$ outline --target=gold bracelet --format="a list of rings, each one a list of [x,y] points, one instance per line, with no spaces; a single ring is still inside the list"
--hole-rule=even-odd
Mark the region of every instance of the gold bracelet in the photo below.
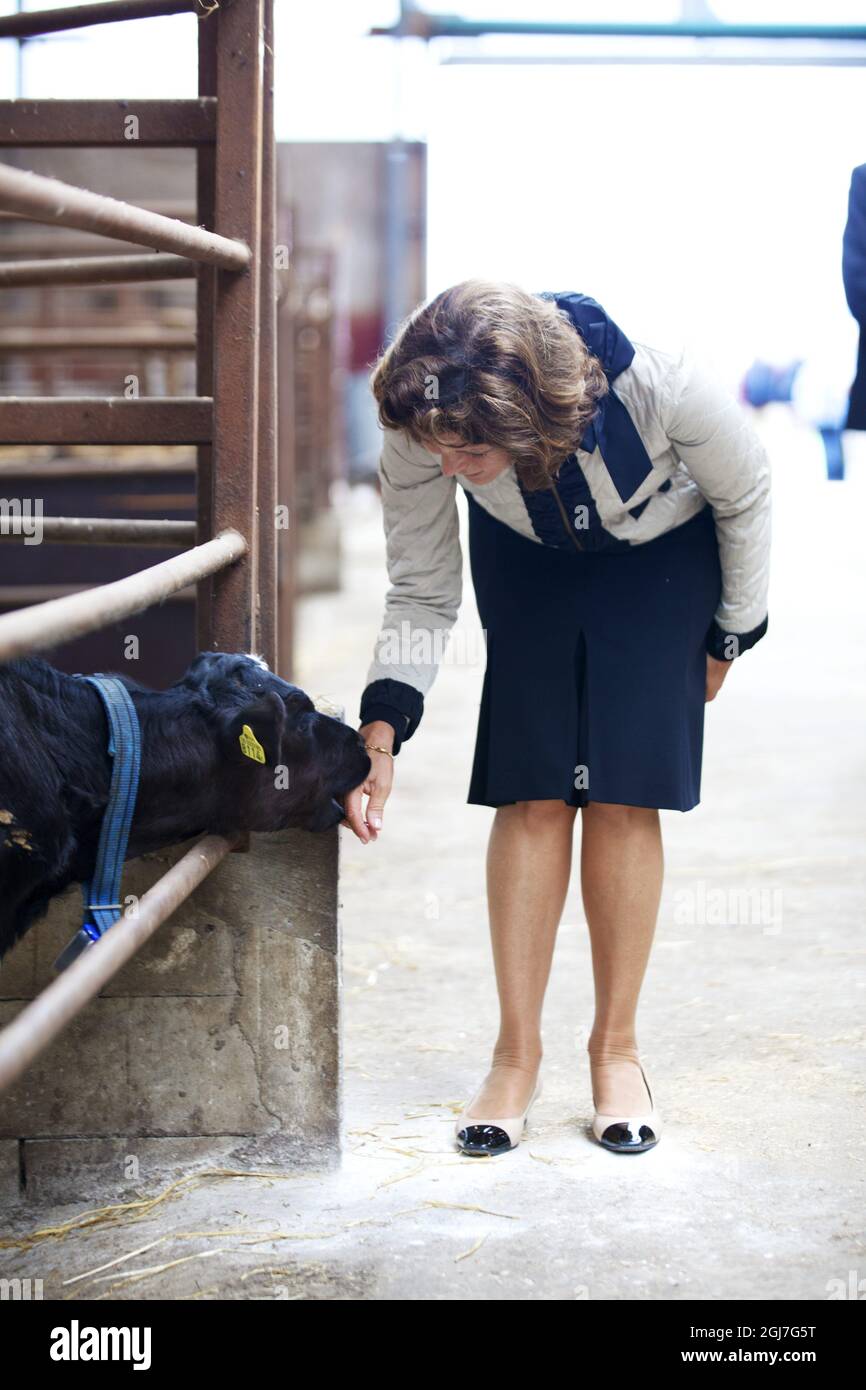
[[[375,745],[370,745],[365,743],[365,748],[371,751],[376,751],[387,754],[393,761],[394,754],[389,750],[383,747]]]

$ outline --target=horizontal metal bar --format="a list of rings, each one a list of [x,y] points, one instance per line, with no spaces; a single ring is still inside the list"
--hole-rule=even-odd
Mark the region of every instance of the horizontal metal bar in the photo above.
[[[212,425],[212,400],[208,398],[142,398],[136,399],[92,397],[7,397],[0,400],[0,444],[167,444],[206,443],[210,441]]]
[[[370,35],[397,38],[433,39],[442,37],[475,38],[487,35],[546,36],[676,37],[722,39],[727,38],[866,40],[866,26],[850,24],[726,23],[716,20],[684,20],[667,23],[635,22],[537,22],[531,21],[467,20],[453,14],[441,14],[413,10],[405,10],[402,17],[391,26],[375,26],[368,31]]]
[[[134,327],[119,326],[115,328],[102,327],[92,328],[65,327],[0,329],[0,352],[26,353],[44,351],[111,350],[116,348],[158,351],[192,351],[195,347],[195,331],[189,329],[143,324]]]
[[[27,38],[49,33],[132,19],[159,17],[188,12],[206,13],[208,6],[199,7],[195,0],[108,0],[108,3],[94,3],[65,8],[21,13],[0,18],[0,38]]]
[[[105,627],[115,621],[141,612],[185,586],[224,569],[247,552],[247,541],[238,531],[228,529],[212,540],[125,578],[81,592],[0,616],[0,660],[4,661],[52,647]]]
[[[104,478],[145,475],[196,474],[197,462],[194,452],[191,458],[182,456],[190,451],[181,445],[180,457],[138,459],[132,458],[76,458],[64,457],[51,459],[4,457],[0,454],[0,477],[26,478],[29,484],[49,478]]]
[[[772,67],[858,67],[866,65],[866,46],[843,55],[826,50],[815,50],[781,53],[775,48],[770,55],[766,50],[722,54],[716,49],[685,54],[659,51],[654,54],[628,54],[619,49],[597,54],[482,55],[454,54],[442,59],[442,67],[455,66],[595,66],[618,67],[639,66]]]
[[[124,282],[189,279],[196,278],[196,264],[184,257],[164,254],[68,258],[0,262],[0,288],[69,284],[81,285]],[[5,239],[0,236],[0,249],[7,250]]]
[[[182,100],[0,100],[0,147],[99,147],[120,146],[128,148],[196,147],[212,143],[215,139],[216,99],[211,97]]]
[[[250,262],[250,248],[243,243],[115,199],[109,198],[39,174],[0,163],[0,207],[36,221],[87,231],[145,245],[153,249],[178,253],[195,260],[234,270],[243,270]]]
[[[99,589],[100,584],[35,584],[33,585],[0,585],[0,609],[10,611],[43,604],[54,600]],[[195,601],[196,587],[191,584],[167,596],[166,603]]]
[[[195,331],[188,329],[143,324],[138,326],[99,327],[95,328],[62,327],[36,328],[12,328],[0,329],[0,353],[20,353],[61,351],[126,349],[175,352],[195,350]]]
[[[52,227],[38,226],[25,219],[15,218],[7,213],[8,220],[15,223],[16,231],[11,234],[0,225],[0,253],[10,261],[19,257],[23,260],[97,256],[106,258],[144,255],[135,243],[97,234],[71,232],[59,226]],[[0,221],[4,214],[0,208]]]
[[[91,947],[86,950],[34,1000],[24,1007],[0,1035],[0,1090],[7,1088],[105,986],[206,878],[238,843],[238,838],[209,835],[201,839],[164,875]]]
[[[149,520],[118,518],[43,517],[34,522],[44,543],[182,547],[195,544],[197,527],[194,521],[172,520]],[[0,514],[0,540],[23,541],[26,537],[5,528],[6,518]]]
[[[149,211],[190,222],[195,221],[195,204],[186,199],[163,200],[159,199],[140,204]],[[17,214],[0,209],[0,226],[5,221],[10,231],[14,233],[18,229],[24,229],[22,233],[26,245],[32,234],[30,229],[23,227],[27,220],[22,218]]]

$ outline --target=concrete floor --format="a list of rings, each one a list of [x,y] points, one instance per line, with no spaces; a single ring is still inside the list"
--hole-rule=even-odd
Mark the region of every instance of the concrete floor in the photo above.
[[[586,1137],[591,1105],[585,1043],[592,1016],[591,960],[576,876],[566,907],[545,1014],[545,1090],[520,1149],[495,1159],[470,1161],[451,1148],[452,1119],[487,1069],[497,1016],[485,912],[484,853],[492,811],[464,804],[484,660],[443,665],[420,730],[397,759],[397,780],[379,843],[365,847],[342,831],[345,1151],[341,1167],[279,1178],[193,1178],[151,1211],[0,1251],[0,1276],[43,1279],[44,1297],[125,1299],[816,1300],[846,1296],[866,1274],[863,1234],[864,1076],[864,706],[866,702],[866,549],[862,537],[866,458],[859,447],[844,485],[825,483],[818,440],[774,406],[762,421],[775,466],[774,560],[770,634],[736,666],[707,717],[702,805],[689,813],[663,812],[668,879],[640,1017],[641,1050],[665,1126],[659,1149],[637,1158],[608,1154]],[[307,689],[342,701],[354,722],[386,583],[377,503],[370,493],[345,498],[346,590],[303,605],[300,679]],[[10,1229],[17,1235],[78,1217],[76,1208],[25,1214]],[[456,637],[471,653],[478,620],[467,575],[467,596]]]

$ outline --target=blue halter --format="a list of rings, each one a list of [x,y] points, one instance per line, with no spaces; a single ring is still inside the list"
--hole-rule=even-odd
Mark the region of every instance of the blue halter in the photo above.
[[[101,825],[94,871],[90,881],[82,884],[84,914],[82,926],[54,963],[56,971],[63,970],[117,921],[122,912],[120,897],[122,874],[137,795],[141,762],[141,734],[137,715],[129,693],[120,678],[99,674],[77,677],[93,685],[103,701],[109,725],[108,753],[113,760],[109,797]]]

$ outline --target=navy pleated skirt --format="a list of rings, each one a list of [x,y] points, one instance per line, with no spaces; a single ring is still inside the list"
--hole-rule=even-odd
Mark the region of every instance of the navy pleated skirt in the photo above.
[[[706,637],[720,600],[721,570],[713,516],[709,505],[688,521],[651,541],[606,552],[563,551],[525,537],[492,516],[468,494],[471,573],[488,648],[468,802],[495,807],[521,800],[559,799],[578,807],[592,801],[687,811],[699,803],[705,703]]]

